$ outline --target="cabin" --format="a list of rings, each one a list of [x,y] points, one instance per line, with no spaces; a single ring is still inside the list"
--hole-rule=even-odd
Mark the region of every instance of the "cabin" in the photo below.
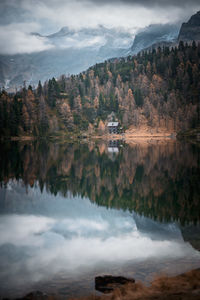
[[[119,132],[119,122],[108,122],[108,125],[107,125],[109,133],[112,134],[118,134]]]

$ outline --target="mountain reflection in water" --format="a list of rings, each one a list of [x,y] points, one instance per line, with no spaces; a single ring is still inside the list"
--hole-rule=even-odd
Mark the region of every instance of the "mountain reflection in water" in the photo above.
[[[30,142],[26,144],[14,142],[1,145],[1,158],[0,179],[1,183],[0,198],[0,296],[5,297],[9,296],[17,297],[35,289],[50,292],[56,292],[61,295],[78,295],[90,293],[94,288],[94,279],[95,275],[110,273],[114,275],[132,276],[136,279],[149,281],[156,272],[175,274],[193,268],[200,267],[200,253],[189,243],[184,241],[182,232],[187,228],[199,223],[200,202],[199,173],[199,152],[197,146],[170,141],[127,145],[118,143],[58,144]],[[110,151],[113,146],[119,150]]]

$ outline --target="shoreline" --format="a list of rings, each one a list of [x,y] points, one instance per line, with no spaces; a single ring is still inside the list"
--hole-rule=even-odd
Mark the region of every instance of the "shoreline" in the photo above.
[[[2,136],[1,141],[31,141],[43,139],[54,140],[63,140],[61,141],[68,140],[73,140],[88,139],[107,140],[105,141],[112,140],[119,140],[128,141],[145,140],[143,141],[150,140],[177,140],[176,136],[178,136],[174,133],[158,133],[140,132],[134,133],[126,132],[122,134],[91,134],[89,135],[85,134],[65,136],[66,135],[58,136],[52,136],[50,135],[45,137],[37,136],[23,136],[7,137],[3,137]]]
[[[110,135],[102,135],[91,137],[96,139],[111,140],[121,140],[128,141],[145,140],[176,140],[176,136],[166,135],[162,135],[148,134],[142,135],[138,134],[137,135],[129,134],[124,134],[114,135],[108,134]]]
[[[74,297],[70,297],[67,299],[73,300],[127,300],[196,300],[200,299],[200,269],[194,269],[175,276],[168,276],[166,275],[156,276],[149,286],[139,281],[131,283],[130,281],[135,281],[132,279],[127,279],[130,283],[123,284],[114,288],[114,290],[108,293],[100,294],[93,293],[87,296]],[[32,291],[24,296],[14,299],[23,300],[55,300],[66,299],[63,295],[55,294],[48,294],[44,292],[38,291]]]
[[[83,133],[70,135],[68,134],[59,135],[37,136],[17,136],[1,137],[0,142],[13,142],[11,141],[25,142],[43,140],[63,142],[73,142],[83,140],[87,141],[88,140],[99,140],[106,141],[115,140],[119,140],[123,141],[127,143],[139,142],[158,141],[185,141],[185,140],[193,142],[195,141],[198,142],[200,141],[200,134],[195,136],[187,136],[181,135],[175,132],[157,132],[141,131],[135,132],[127,130],[125,133],[119,134],[108,134],[110,133],[94,134]]]
[[[146,285],[140,282],[136,282],[133,284],[129,283],[125,285],[120,288],[115,289],[112,294],[103,295],[98,298],[100,300],[106,299],[111,300],[119,299],[124,300],[151,300],[155,299],[160,300],[187,300],[200,299],[200,269],[196,269],[174,276],[170,276],[164,275],[157,277],[151,282],[150,286],[146,286]],[[92,299],[87,297],[83,299]],[[96,300],[96,297],[92,298]]]

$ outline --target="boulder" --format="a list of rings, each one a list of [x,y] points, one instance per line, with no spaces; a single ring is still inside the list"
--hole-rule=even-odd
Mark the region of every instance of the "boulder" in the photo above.
[[[129,283],[135,283],[135,280],[130,278],[126,278],[122,276],[118,276],[106,275],[104,276],[99,276],[95,277],[95,289],[103,293],[109,293],[113,291],[114,289],[119,288],[123,285]]]
[[[15,299],[18,300],[46,300],[48,298],[47,294],[39,291],[33,291],[35,292],[31,292],[25,296],[21,298]]]

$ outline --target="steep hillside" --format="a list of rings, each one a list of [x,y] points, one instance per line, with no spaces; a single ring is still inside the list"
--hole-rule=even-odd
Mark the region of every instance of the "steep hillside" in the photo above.
[[[43,87],[39,84],[37,90],[32,90],[31,85],[27,90],[25,86],[17,95],[8,95],[4,90],[0,97],[0,132],[2,136],[13,136],[26,134],[37,135],[46,135],[61,131],[70,133],[77,130],[94,132],[98,128],[103,130],[111,112],[114,119],[119,120],[124,129],[133,128],[137,129],[146,126],[155,130],[166,130],[170,133],[197,127],[200,119],[199,95],[200,85],[200,44],[185,45],[180,41],[178,48],[169,49],[169,47],[161,48],[126,58],[115,59],[101,64],[97,64],[79,75],[69,77],[61,76],[59,80],[52,79],[45,83]]]

